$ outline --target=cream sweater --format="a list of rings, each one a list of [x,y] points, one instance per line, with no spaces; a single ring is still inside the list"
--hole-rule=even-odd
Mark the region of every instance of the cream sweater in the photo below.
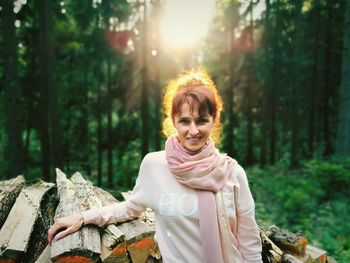
[[[83,212],[84,224],[94,224],[100,226],[107,224],[125,221],[137,217],[148,207],[155,211],[156,221],[156,232],[155,237],[158,243],[164,263],[177,263],[181,262],[198,263],[204,262],[199,230],[198,209],[196,190],[178,183],[169,169],[165,156],[165,151],[161,151],[147,154],[142,162],[136,184],[130,197],[127,201],[97,209]],[[261,253],[262,248],[254,213],[254,202],[248,184],[245,172],[241,166],[238,165],[221,191],[231,227],[233,237],[238,248],[245,262],[262,263]]]

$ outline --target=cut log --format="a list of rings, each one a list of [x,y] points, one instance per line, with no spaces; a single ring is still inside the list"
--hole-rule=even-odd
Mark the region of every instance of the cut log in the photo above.
[[[308,245],[306,249],[305,255],[301,257],[297,257],[298,259],[304,263],[326,263],[327,261],[327,252],[323,250],[310,245]]]
[[[50,245],[47,245],[45,249],[44,249],[42,253],[39,257],[35,262],[36,263],[49,263],[53,262],[51,260],[51,250]]]
[[[265,232],[269,239],[270,239],[280,248],[284,251],[289,252],[290,252],[299,256],[303,256],[304,255],[306,250],[307,244],[308,243],[306,237],[300,234],[291,233],[287,231],[285,231],[276,226],[267,226],[263,223],[259,221],[259,227]]]
[[[23,176],[18,176],[15,178],[10,180],[2,181],[0,183],[0,229],[1,229],[9,213],[17,198],[25,184],[25,180]]]
[[[114,224],[108,224],[104,229],[102,235],[101,254],[100,256],[103,262],[116,262],[120,263],[129,262],[129,257],[128,259],[125,237],[124,233],[120,231],[118,227]],[[98,187],[95,187],[94,190],[95,193],[101,201],[103,206],[111,205],[120,202],[113,197],[110,193]]]
[[[153,238],[152,240],[148,239],[148,245],[149,245],[147,249],[151,248],[149,257],[148,258],[147,262],[162,262],[162,256],[159,250],[159,248],[157,243]],[[151,208],[146,208],[145,212],[139,217],[139,220],[147,225],[152,227],[152,229],[154,229],[155,223],[155,215]],[[128,192],[123,192],[121,193],[124,199],[127,200],[130,196],[132,192],[133,191],[126,191]],[[141,260],[138,262],[144,262],[142,257],[134,257],[134,260]],[[135,246],[136,250],[137,246]]]
[[[329,256],[327,256],[327,261],[325,262],[330,263],[337,263],[337,262],[333,257]]]
[[[46,237],[49,223],[46,226],[45,222],[49,221],[47,215],[41,211],[41,202],[45,194],[55,186],[51,183],[39,182],[37,184],[26,187],[22,190],[10,212],[3,226],[0,231],[0,257],[4,260],[10,260],[21,261],[21,259],[25,254],[31,240],[31,235],[34,229],[41,226],[45,229],[41,229]],[[40,240],[39,244],[35,244],[34,249],[38,246],[43,246],[42,251],[45,247],[47,243],[47,239]],[[33,258],[30,258],[25,261],[30,262]],[[34,254],[34,251],[30,251],[29,254]]]
[[[118,227],[121,231],[125,233],[125,238],[127,246],[127,250],[133,263],[140,262],[146,262],[150,255],[151,255],[151,251],[155,245],[154,241],[154,237],[155,229],[143,220],[139,218],[132,221],[121,223]]]
[[[52,243],[51,250],[51,260],[55,262],[97,262],[101,251],[100,242],[100,238],[97,227],[92,226],[84,226],[78,231],[59,240]],[[57,208],[55,217],[58,218],[75,214],[80,212],[84,209],[80,204],[81,202],[78,198],[76,193],[78,191],[72,182],[66,178],[66,175],[58,169],[56,169],[57,176],[56,179],[60,203]],[[85,203],[90,201],[84,200]]]
[[[158,263],[162,262],[162,259],[160,250],[158,244],[155,239],[155,245],[152,249],[150,254],[152,255],[148,258],[147,263],[156,262],[160,262]]]
[[[78,198],[80,202],[81,206],[80,208],[82,213],[82,211],[86,211],[93,208],[98,208],[102,207],[102,203],[93,190],[93,187],[91,183],[83,178],[79,172],[76,172],[70,179],[73,184],[74,184],[76,192],[75,194]]]
[[[125,233],[125,238],[128,252],[130,256],[132,262],[146,262],[151,255],[151,250],[155,247],[154,236],[155,230],[154,217],[154,213],[148,208],[145,213],[139,218],[131,221],[122,223],[117,226],[121,231]],[[125,193],[121,193],[126,197],[128,197]]]
[[[154,219],[155,217],[153,211],[148,208],[141,216],[140,218],[131,221],[125,222],[118,224],[118,229],[125,234],[126,249],[130,257],[132,262],[147,262],[151,255],[152,251],[156,251],[155,246],[154,238],[155,228]],[[116,248],[114,253],[124,254],[124,244],[119,244]],[[115,199],[109,193],[109,201],[104,205],[110,204],[114,202],[119,202]],[[122,193],[122,195],[126,200],[130,195],[131,191]],[[156,255],[160,258],[160,253]],[[154,262],[158,262],[155,257]]]
[[[55,186],[45,193],[45,194],[41,202],[41,213],[39,218],[36,222],[34,226],[29,245],[25,254],[23,258],[24,258],[26,263],[30,263],[35,262],[37,258],[41,255],[48,243],[47,237],[47,233],[50,226],[53,222],[54,217],[56,208],[58,204],[57,189]]]
[[[283,257],[283,261],[281,262],[286,263],[304,263],[295,257],[289,254],[285,254]]]
[[[266,263],[281,263],[283,259],[283,251],[270,240],[264,230],[260,229],[260,235],[262,243],[262,252],[263,262]]]

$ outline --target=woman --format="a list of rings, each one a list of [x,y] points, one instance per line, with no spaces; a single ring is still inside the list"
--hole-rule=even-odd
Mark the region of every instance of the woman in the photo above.
[[[220,129],[220,115],[222,108],[222,102],[214,84],[205,72],[190,72],[169,83],[164,98],[164,109],[167,116],[163,124],[164,133],[168,137],[164,151],[150,153],[143,159],[137,180],[131,196],[127,201],[117,204],[55,220],[48,233],[50,243],[78,230],[84,224],[94,224],[99,226],[124,221],[137,217],[149,206],[156,214],[156,237],[164,262],[205,262],[209,263],[234,262],[262,262],[261,255],[261,243],[254,215],[254,203],[243,168],[232,158],[220,153],[215,147],[214,142],[218,140]]]

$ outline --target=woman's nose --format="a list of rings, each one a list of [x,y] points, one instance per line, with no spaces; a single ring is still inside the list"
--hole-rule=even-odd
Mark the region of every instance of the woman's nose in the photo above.
[[[189,131],[190,135],[196,135],[198,133],[198,129],[195,123],[191,123],[190,128],[189,126]]]

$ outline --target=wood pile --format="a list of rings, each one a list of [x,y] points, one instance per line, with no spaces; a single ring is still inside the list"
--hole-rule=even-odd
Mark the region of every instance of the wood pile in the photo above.
[[[151,263],[162,262],[161,255],[154,240],[155,226],[155,220],[154,213],[148,209],[140,218],[119,224],[110,224],[102,229],[90,225],[84,226],[78,231],[49,245],[47,239],[47,232],[55,217],[56,218],[120,202],[109,193],[101,188],[95,187],[76,172],[69,180],[64,173],[57,169],[56,185],[52,183],[39,182],[33,185],[26,186],[25,180],[23,176],[0,182],[0,263],[23,262],[27,263],[70,262],[116,262]],[[263,247],[263,263],[270,263],[318,263],[335,262],[325,251],[308,244],[306,238],[302,235],[286,232],[275,226],[268,226],[259,221],[260,234]],[[123,193],[123,197],[127,199],[129,193]]]

